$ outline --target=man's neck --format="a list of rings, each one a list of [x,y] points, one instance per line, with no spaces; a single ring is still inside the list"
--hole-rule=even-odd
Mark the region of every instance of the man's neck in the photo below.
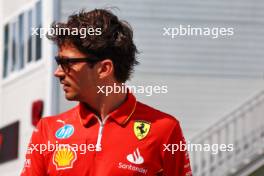
[[[102,120],[111,112],[118,108],[122,103],[124,103],[127,97],[127,94],[125,93],[112,93],[107,96],[105,96],[101,97],[101,101],[99,102],[98,103],[98,107],[97,109],[100,116]]]
[[[92,104],[88,103],[84,101],[82,102],[86,104],[87,108],[88,108],[92,111],[102,120],[110,113],[116,109],[123,103],[124,103],[127,97],[127,93],[111,93],[107,95],[109,96],[103,95],[103,94],[96,98],[96,102],[95,102]]]

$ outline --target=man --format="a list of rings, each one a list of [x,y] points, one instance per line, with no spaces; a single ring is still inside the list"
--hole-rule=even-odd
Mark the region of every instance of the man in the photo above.
[[[101,9],[96,9],[89,12],[83,12],[70,16],[66,23],[53,23],[53,29],[66,28],[73,32],[76,28],[80,30],[84,28],[95,33],[82,37],[81,33],[74,35],[58,34],[48,35],[49,39],[56,43],[59,49],[56,59],[58,66],[54,74],[62,84],[66,99],[79,102],[78,106],[68,111],[58,115],[41,119],[33,133],[27,154],[22,176],[55,176],[59,175],[68,176],[119,176],[142,175],[152,176],[156,175],[171,176],[186,176],[191,175],[191,171],[187,152],[183,150],[172,151],[171,147],[185,142],[178,120],[171,116],[154,109],[137,101],[133,94],[129,92],[112,92],[107,95],[98,90],[105,87],[120,86],[129,79],[134,67],[137,63],[136,59],[137,49],[133,41],[133,33],[128,23],[121,21],[109,11]]]

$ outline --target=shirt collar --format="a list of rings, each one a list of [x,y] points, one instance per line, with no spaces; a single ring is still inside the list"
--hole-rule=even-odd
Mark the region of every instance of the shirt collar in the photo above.
[[[134,112],[136,108],[136,104],[137,104],[135,96],[131,93],[128,93],[125,102],[124,102],[116,109],[109,114],[107,115],[112,119],[120,125],[123,125],[127,123],[125,122],[128,122]],[[78,114],[81,124],[85,126],[89,125],[96,117],[96,116],[92,110],[88,108],[85,104],[80,102],[78,106]]]

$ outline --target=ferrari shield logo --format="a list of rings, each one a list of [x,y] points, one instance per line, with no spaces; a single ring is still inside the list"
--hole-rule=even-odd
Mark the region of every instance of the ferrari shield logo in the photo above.
[[[134,133],[136,137],[140,140],[146,137],[149,132],[151,126],[149,122],[141,121],[138,121],[134,122]]]

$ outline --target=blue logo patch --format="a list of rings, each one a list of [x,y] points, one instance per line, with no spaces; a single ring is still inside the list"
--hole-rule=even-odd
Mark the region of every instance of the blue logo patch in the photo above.
[[[72,135],[74,131],[74,127],[72,125],[68,124],[65,125],[57,130],[55,136],[56,134],[56,137],[60,139],[64,139],[68,138]]]

